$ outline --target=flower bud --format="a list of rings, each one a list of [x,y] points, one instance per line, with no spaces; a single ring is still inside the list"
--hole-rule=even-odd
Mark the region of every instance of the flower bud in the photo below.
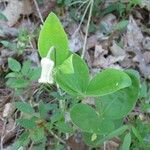
[[[52,73],[54,65],[54,63],[51,59],[50,56],[51,52],[55,49],[54,48],[53,46],[49,51],[47,55],[47,57],[41,59],[41,64],[42,70],[40,79],[37,81],[40,83],[46,83],[53,84],[53,80]]]
[[[54,66],[54,62],[50,59],[46,57],[44,58],[42,58],[41,63],[42,70],[40,79],[37,81],[40,83],[47,83],[52,84],[53,82],[52,71]]]

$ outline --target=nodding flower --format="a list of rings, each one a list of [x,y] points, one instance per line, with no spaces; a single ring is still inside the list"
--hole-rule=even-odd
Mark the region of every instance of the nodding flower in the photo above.
[[[40,83],[46,83],[53,84],[54,81],[53,80],[52,72],[54,67],[54,62],[55,61],[51,60],[50,56],[52,52],[54,49],[54,47],[51,47],[46,57],[42,58],[41,61],[41,68],[42,66],[41,76],[38,81]]]

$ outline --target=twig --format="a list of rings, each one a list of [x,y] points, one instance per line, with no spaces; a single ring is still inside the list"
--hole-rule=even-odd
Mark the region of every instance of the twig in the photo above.
[[[66,142],[60,138],[54,133],[51,131],[50,133],[57,139],[61,142],[61,143],[66,144]]]
[[[28,150],[32,150],[33,144],[34,146],[34,142],[32,142]]]
[[[72,34],[74,35],[78,32],[81,27],[82,24],[86,14],[90,5],[90,2],[89,2],[86,8],[82,17],[79,25],[75,32]]]
[[[84,4],[90,0],[85,0],[87,1],[77,1],[73,2],[68,6],[70,6],[81,3]]]
[[[84,58],[85,53],[86,49],[86,46],[88,33],[90,23],[92,14],[93,6],[94,1],[92,0],[91,1],[90,3],[91,5],[89,14],[88,19],[86,30],[85,38],[84,42],[83,49],[82,53],[81,58]]]
[[[87,3],[82,3],[78,8],[76,12],[78,12],[76,14],[81,10],[79,9],[83,10],[81,8]],[[87,2],[88,2],[88,1],[87,0]]]
[[[107,142],[104,142],[104,150],[106,150],[106,146]]]
[[[1,135],[0,140],[0,150],[3,150],[3,141],[5,137],[5,133],[6,125],[7,121],[5,120],[4,119],[4,123]]]
[[[38,4],[36,0],[33,0],[34,3],[39,16],[42,23],[43,25],[44,21],[42,15],[39,8]]]

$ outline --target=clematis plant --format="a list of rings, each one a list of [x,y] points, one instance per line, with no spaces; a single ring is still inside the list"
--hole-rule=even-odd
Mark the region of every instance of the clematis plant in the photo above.
[[[77,98],[76,103],[71,103],[73,104],[65,107],[66,111],[70,113],[71,123],[74,128],[79,129],[83,134],[84,141],[89,145],[93,146],[97,146],[101,144],[105,141],[115,136],[127,133],[124,131],[130,131],[130,127],[122,125],[123,120],[134,107],[138,98],[139,90],[139,73],[133,70],[128,70],[124,71],[111,68],[106,69],[96,74],[94,77],[90,78],[89,71],[88,67],[84,60],[78,55],[69,51],[69,44],[67,36],[58,18],[54,13],[50,13],[45,22],[40,32],[39,40],[38,41],[39,53],[42,58],[41,62],[42,70],[41,76],[39,80],[40,83],[47,83],[51,84],[55,81],[58,86],[68,94]],[[82,103],[82,99],[87,97],[93,97],[95,101],[95,105],[94,108],[88,105]],[[81,101],[77,101],[80,96]],[[54,74],[51,73],[55,70]],[[55,53],[53,52],[55,47]],[[131,136],[129,133],[127,136]],[[126,140],[126,134],[125,137]]]

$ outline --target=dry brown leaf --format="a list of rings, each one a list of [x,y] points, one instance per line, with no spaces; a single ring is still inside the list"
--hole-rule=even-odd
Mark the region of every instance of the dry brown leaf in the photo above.
[[[150,11],[150,0],[141,0],[141,4],[140,5],[143,9],[143,7],[148,8],[146,9]]]
[[[13,104],[12,103],[9,103],[5,104],[5,106],[3,112],[3,118],[7,118],[11,116],[15,110],[15,108]]]
[[[144,52],[143,55],[144,59],[146,64],[150,64],[150,52],[148,51],[146,52]]]
[[[106,56],[108,57],[104,56],[108,53],[108,50],[103,49],[101,45],[96,45],[95,47],[94,60],[92,66],[98,68],[106,68],[110,67],[117,68],[121,68],[119,65],[115,64],[116,62],[123,61],[123,60],[125,56],[121,56],[115,57],[111,55]]]
[[[69,44],[70,48],[72,52],[76,52],[80,50],[80,48],[81,50],[83,46],[83,42],[84,42],[82,37],[80,33],[79,32],[75,34],[74,34],[70,37]]]
[[[104,17],[102,19],[100,23],[100,24],[101,29],[102,27],[101,32],[107,33],[110,33],[113,29],[116,24],[117,26],[117,21],[118,23],[116,16],[112,14],[109,14]]]
[[[129,23],[127,27],[127,32],[125,36],[124,43],[125,41],[124,49],[129,52],[133,52],[135,55],[135,57],[133,59],[134,62],[138,62],[139,63],[138,67],[141,72],[145,77],[149,77],[150,75],[150,65],[148,64],[146,64],[146,60],[144,59],[143,52],[143,48],[142,44],[143,44],[144,37],[142,33],[140,28],[138,26],[136,22],[131,15],[130,18]]]
[[[127,27],[127,31],[125,39],[126,45],[129,49],[137,49],[138,47],[138,50],[141,46],[141,42],[143,41],[143,37],[144,38],[140,28],[138,26],[136,22],[131,15],[129,18],[129,23]]]
[[[143,48],[146,50],[150,50],[150,37],[145,37],[142,44],[143,44]]]
[[[115,41],[113,41],[113,45],[110,47],[110,51],[111,51],[113,55],[117,57],[118,56],[125,56],[126,55],[125,50],[124,50],[115,43]]]
[[[21,14],[30,14],[32,9],[31,10],[31,5],[29,0],[21,0],[23,1],[15,0],[10,0],[12,1],[8,1],[8,5],[7,6],[2,12],[7,19],[7,23],[9,26],[13,26],[15,23],[16,25],[16,23],[20,17]]]
[[[14,0],[13,0],[9,2],[7,6],[2,13],[4,14],[4,15],[7,19],[8,20],[7,23],[9,26],[13,26],[18,20],[20,17],[20,15],[22,11],[23,5],[22,1]]]
[[[105,8],[109,6],[110,6],[110,4],[118,2],[118,0],[106,0],[104,7]],[[121,2],[126,3],[127,3],[131,0],[121,0]]]
[[[15,121],[11,118],[8,118],[8,123],[6,125],[4,136],[4,141],[3,142],[4,144],[11,140],[15,137],[16,133],[15,125]]]
[[[22,10],[21,14],[26,15],[30,15],[32,12],[32,6],[31,8],[32,5],[30,0],[24,0],[22,1],[23,3]]]
[[[18,34],[18,29],[17,29],[13,27],[8,26],[7,23],[3,22],[0,22],[0,38],[5,38],[12,37],[16,37]]]

